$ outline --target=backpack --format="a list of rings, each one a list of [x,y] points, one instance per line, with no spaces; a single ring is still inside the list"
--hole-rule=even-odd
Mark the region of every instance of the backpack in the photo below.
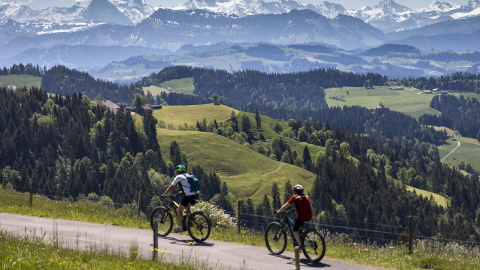
[[[193,192],[198,192],[201,188],[201,183],[199,179],[195,176],[191,174],[186,174],[187,179],[190,185],[190,191]]]
[[[295,205],[297,212],[298,216],[301,220],[306,221],[311,220],[313,217],[313,210],[310,203],[308,196],[301,194],[303,195],[298,195],[295,199]]]

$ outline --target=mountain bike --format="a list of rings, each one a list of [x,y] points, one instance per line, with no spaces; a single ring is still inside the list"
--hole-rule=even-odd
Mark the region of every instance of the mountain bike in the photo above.
[[[167,199],[166,206],[162,206],[155,208],[150,216],[150,225],[153,230],[155,221],[158,221],[158,236],[167,236],[172,231],[173,225],[173,217],[177,218],[176,214],[179,204],[174,199],[184,193],[180,192],[177,194],[165,196]],[[184,231],[188,231],[190,236],[194,241],[201,242],[205,241],[209,237],[211,230],[211,223],[207,216],[202,212],[199,211],[191,213],[187,210],[183,220],[183,225]]]
[[[267,225],[264,236],[266,245],[270,252],[275,255],[279,255],[285,251],[287,243],[287,231],[293,246],[299,246],[293,234],[294,221],[289,217],[289,213],[293,211],[291,210],[281,212],[283,216],[281,222],[272,222]],[[314,228],[309,228],[304,233],[303,228],[300,232],[300,236],[304,243],[303,253],[308,260],[312,262],[318,262],[324,257],[326,249],[325,241],[322,235]]]

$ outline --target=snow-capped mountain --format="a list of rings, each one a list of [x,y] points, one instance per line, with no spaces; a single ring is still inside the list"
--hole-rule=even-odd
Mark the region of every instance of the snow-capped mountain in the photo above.
[[[262,0],[190,0],[184,4],[174,7],[173,9],[178,10],[201,9],[208,10],[213,12],[224,13],[230,15],[235,15],[241,17],[263,14],[276,14],[287,13],[295,9],[301,10],[310,9],[328,18],[333,18],[340,14],[345,13],[345,8],[341,5],[328,2],[324,2],[317,5],[305,4],[292,0],[282,0],[274,2],[266,2]]]
[[[233,14],[241,17],[260,14],[274,14],[285,13],[295,9],[310,9],[328,18],[333,18],[340,14],[348,15],[361,19],[386,33],[418,28],[424,26],[448,20],[465,18],[480,15],[480,0],[469,0],[469,3],[465,6],[458,5],[447,2],[433,1],[428,7],[416,10],[401,5],[392,0],[382,0],[377,4],[371,7],[366,6],[356,10],[347,10],[341,5],[328,2],[322,2],[316,5],[306,4],[293,0],[281,0],[277,2],[266,2],[262,0],[190,0],[184,4],[173,8],[178,10],[201,9],[232,15]]]
[[[111,2],[119,11],[125,15],[135,24],[140,22],[144,19],[148,17],[155,12],[155,8],[146,3],[145,0],[111,0]]]
[[[346,12],[348,15],[357,17],[387,33],[419,28],[428,25],[450,20],[459,19],[480,15],[480,0],[470,0],[466,6],[457,5],[447,2],[433,1],[428,7],[415,10],[409,8],[398,4],[392,0],[383,0],[373,7],[366,7],[356,10],[350,10]]]
[[[148,5],[144,0],[92,0],[80,2],[71,7],[57,7],[55,6],[43,9],[32,9],[27,4],[19,3],[14,1],[10,2],[0,2],[0,21],[10,20],[14,20],[21,23],[47,23],[60,24],[71,23],[76,24],[82,22],[91,21],[115,24],[137,24],[152,14],[155,10],[152,6]]]
[[[391,24],[394,26],[398,23],[403,21],[408,20],[412,13],[412,11],[410,8],[398,4],[392,0],[383,0],[376,5],[372,7],[369,6],[360,8],[361,9],[347,11],[348,15],[359,18],[368,23],[374,25],[377,23],[383,24],[387,21],[391,21],[387,24]]]

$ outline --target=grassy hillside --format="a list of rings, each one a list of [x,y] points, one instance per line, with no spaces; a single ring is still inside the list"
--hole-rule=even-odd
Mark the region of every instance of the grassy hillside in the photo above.
[[[480,142],[475,139],[464,137],[459,134],[454,130],[448,128],[442,127],[434,127],[438,130],[445,130],[449,133],[453,135],[453,137],[447,141],[448,145],[442,145],[438,147],[439,151],[440,157],[443,158],[448,155],[443,161],[443,162],[452,166],[458,167],[459,164],[462,160],[465,164],[470,163],[474,169],[479,170],[480,168],[480,160],[478,158],[480,151]],[[458,142],[460,145],[454,152],[449,155],[448,154],[458,146]]]
[[[216,119],[219,122],[225,121],[230,119],[233,110],[237,116],[239,111],[223,105],[204,104],[202,105],[180,106],[165,106],[160,110],[154,111],[154,116],[159,120],[163,120],[167,125],[171,124],[175,128],[186,123],[188,125],[195,125],[197,121],[202,122],[204,117],[208,123]]]
[[[315,178],[314,174],[296,166],[275,161],[227,138],[210,133],[193,131],[163,129],[159,128],[157,132],[163,156],[169,160],[169,146],[174,139],[179,145],[182,152],[186,154],[190,164],[199,164],[208,172],[215,172],[221,177],[221,181],[226,182],[230,191],[240,199],[251,198],[255,204],[260,203],[265,193],[270,197],[272,184],[276,182],[282,193],[287,179],[292,183],[301,183],[309,191]],[[175,127],[184,123],[194,125],[199,117],[207,118],[207,123],[215,119],[219,122],[230,119],[232,108],[221,105],[205,104],[203,105],[181,106],[166,106],[153,113],[159,119],[164,119],[167,124],[171,124]],[[292,150],[297,152],[300,157],[303,153],[304,147],[308,147],[312,160],[316,160],[319,155],[324,155],[326,149],[322,147],[295,141],[289,138],[283,138],[289,144]],[[271,129],[278,121],[262,115],[262,132],[268,140],[272,138],[282,136]],[[439,205],[447,207],[449,203],[448,199],[437,194],[407,186],[408,190],[429,198],[432,196]],[[235,110],[236,114],[249,116],[253,124],[255,114],[240,112]],[[287,124],[283,121],[282,127],[287,129]]]
[[[33,86],[40,88],[41,82],[41,77],[39,77],[28,75],[9,75],[5,76],[0,76],[0,87],[3,87],[11,85],[15,85],[19,87],[25,86],[29,89],[32,85]]]
[[[230,191],[240,199],[251,198],[255,205],[260,203],[263,198],[264,194],[270,195],[272,185],[275,181],[283,193],[285,183],[288,179],[292,183],[300,183],[305,185],[306,190],[310,190],[315,178],[314,174],[295,166],[275,161],[229,139],[215,134],[202,132],[159,129],[157,131],[163,156],[168,158],[169,154],[168,150],[172,141],[175,140],[186,155],[190,164],[200,164],[207,172],[215,172],[221,177],[221,181],[226,182]]]
[[[292,183],[301,183],[309,190],[315,178],[314,174],[295,166],[275,161],[227,138],[215,134],[203,132],[179,130],[159,129],[157,131],[163,156],[168,159],[170,143],[174,140],[179,144],[181,151],[185,153],[190,164],[200,164],[206,171],[217,173],[228,186],[230,191],[242,199],[250,197],[255,203],[259,203],[263,198],[264,194],[270,195],[273,182],[276,182],[282,192],[287,179]],[[171,124],[175,128],[182,124],[195,125],[197,121],[202,122],[204,117],[208,124],[215,119],[220,122],[230,119],[232,111],[241,116],[245,114],[249,117],[253,127],[255,127],[255,114],[242,112],[223,105],[204,104],[202,105],[180,106],[165,106],[160,110],[155,110],[154,115],[157,119],[165,121],[167,125]],[[267,140],[281,135],[275,132],[273,128],[277,121],[265,116],[261,116],[262,126],[261,131]],[[305,143],[292,143],[291,147],[301,156]],[[312,158],[316,156],[322,148],[310,145]],[[287,123],[282,123],[283,128],[287,127]]]
[[[152,95],[158,95],[162,93],[163,92],[175,91],[176,92],[188,93],[192,94],[194,89],[193,80],[193,78],[182,78],[184,79],[173,80],[162,83],[162,87],[152,86],[148,87],[144,87],[144,88],[145,95],[149,90]]]
[[[434,193],[409,186],[405,186],[408,191],[414,192],[419,195],[423,197],[428,198],[433,197],[433,200],[439,205],[445,208],[449,206],[450,204],[450,199],[447,198],[441,195]]]
[[[402,112],[416,118],[426,113],[431,114],[439,114],[439,112],[431,108],[430,107],[430,101],[434,95],[430,94],[418,94],[421,92],[417,89],[405,88],[405,90],[384,90],[389,87],[380,87],[378,86],[373,89],[367,89],[363,87],[355,87],[329,88],[325,90],[328,105],[331,107],[336,106],[351,106],[356,105],[368,108],[377,108],[382,105],[396,111]],[[332,99],[332,97],[341,99]]]

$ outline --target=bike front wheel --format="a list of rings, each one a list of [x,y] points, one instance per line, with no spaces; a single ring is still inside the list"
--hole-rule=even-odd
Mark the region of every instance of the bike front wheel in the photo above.
[[[210,221],[206,215],[204,213],[200,212],[193,212],[188,218],[187,226],[188,228],[188,232],[190,236],[194,241],[201,242],[205,241],[209,236],[211,231],[211,225]]]
[[[277,222],[273,222],[269,224],[268,224],[265,230],[265,232],[264,236],[266,245],[268,249],[272,254],[277,255],[283,253],[286,248],[287,242],[287,236],[285,231],[281,224]]]
[[[310,228],[304,232],[304,248],[303,252],[305,256],[309,261],[313,262],[317,262],[321,260],[324,256],[326,251],[326,246],[324,238],[320,234],[316,229],[312,228]]]
[[[171,231],[173,227],[173,217],[166,207],[158,207],[153,210],[151,215],[150,218],[150,224],[152,229],[154,230],[154,227],[155,221],[158,221],[158,235],[160,236],[164,236],[168,235]]]

